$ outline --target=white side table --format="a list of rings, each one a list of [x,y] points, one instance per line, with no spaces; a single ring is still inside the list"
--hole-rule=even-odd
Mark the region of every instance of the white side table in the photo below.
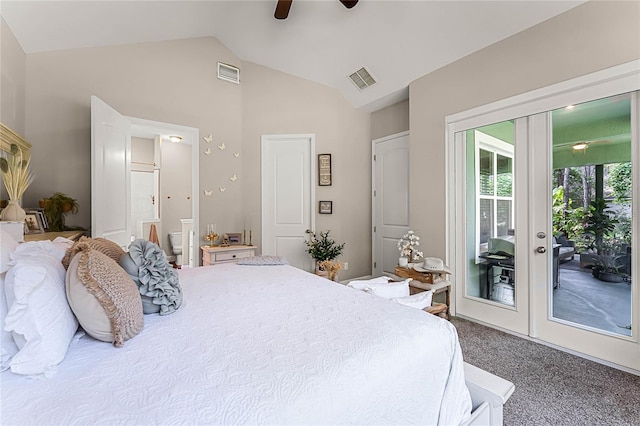
[[[241,259],[255,256],[257,246],[238,245],[240,246],[230,246],[226,247],[216,246],[201,246],[202,254],[202,264],[205,266],[223,263],[234,263]]]

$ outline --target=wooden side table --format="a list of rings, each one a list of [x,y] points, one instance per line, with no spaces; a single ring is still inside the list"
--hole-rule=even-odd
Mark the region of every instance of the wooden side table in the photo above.
[[[404,278],[413,278],[409,285],[410,287],[411,295],[419,292],[432,290],[434,295],[445,292],[445,304],[447,308],[446,317],[448,320],[448,308],[450,305],[450,297],[451,283],[447,280],[441,278],[443,274],[422,273],[415,270],[396,266],[395,273],[398,276]]]
[[[75,230],[71,231],[49,232],[28,234],[24,236],[24,241],[27,242],[34,241],[53,240],[57,237],[63,237],[73,241],[77,240],[84,235],[85,230]]]
[[[255,246],[237,245],[239,246],[230,246],[226,247],[216,246],[201,246],[202,254],[202,260],[203,266],[205,266],[223,263],[235,263],[241,259],[255,256],[257,247]]]

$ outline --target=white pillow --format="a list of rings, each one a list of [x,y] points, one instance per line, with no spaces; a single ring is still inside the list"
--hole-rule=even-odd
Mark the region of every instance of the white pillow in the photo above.
[[[9,233],[2,229],[0,229],[0,273],[6,272],[9,268],[10,256],[19,245],[19,244]]]
[[[359,290],[363,290],[367,285],[377,283],[388,283],[391,278],[386,276],[382,276],[366,280],[353,280],[348,283],[347,286]]]
[[[368,285],[364,288],[364,292],[365,291],[387,299],[397,298],[409,296],[410,293],[409,288],[409,283],[411,280],[410,278],[401,282],[393,283],[372,283]]]
[[[4,371],[10,367],[10,362],[13,356],[19,351],[14,341],[12,333],[4,329],[5,323],[5,319],[8,309],[5,294],[5,280],[6,272],[2,272],[0,275],[0,351],[0,371]]]
[[[11,234],[0,228],[0,372],[9,368],[9,364],[12,358],[18,351],[11,332],[5,330],[5,319],[8,309],[5,294],[5,281],[6,271],[9,269],[11,253],[17,248],[19,244]]]
[[[391,300],[398,303],[408,306],[416,308],[421,310],[431,306],[433,293],[431,289],[430,291],[425,291],[412,295],[404,297],[396,298],[392,298]]]
[[[11,371],[18,374],[49,377],[57,371],[57,366],[64,358],[69,345],[78,327],[78,324],[67,302],[65,291],[65,271],[59,258],[52,256],[43,245],[31,245],[32,251],[18,250],[24,247],[28,247],[30,243],[25,243],[12,255],[13,264],[7,273],[5,290],[9,309],[6,318],[5,329],[13,332],[13,338],[19,350],[10,363]]]

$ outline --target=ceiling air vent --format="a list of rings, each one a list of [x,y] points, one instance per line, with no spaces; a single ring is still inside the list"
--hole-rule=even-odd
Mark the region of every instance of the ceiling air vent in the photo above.
[[[218,73],[218,78],[223,80],[238,84],[240,83],[239,76],[240,71],[239,68],[226,64],[218,62],[218,68],[217,75]]]
[[[368,70],[363,67],[350,75],[349,74],[349,78],[361,91],[371,86],[377,82],[371,75]]]

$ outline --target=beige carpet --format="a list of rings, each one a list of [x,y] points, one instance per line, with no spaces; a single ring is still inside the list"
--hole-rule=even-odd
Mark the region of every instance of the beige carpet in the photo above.
[[[504,408],[504,424],[508,426],[521,425],[591,425],[627,425],[640,426],[640,377],[615,369],[462,319],[452,318],[452,323],[456,326],[465,361],[506,379],[514,383],[516,389]]]

